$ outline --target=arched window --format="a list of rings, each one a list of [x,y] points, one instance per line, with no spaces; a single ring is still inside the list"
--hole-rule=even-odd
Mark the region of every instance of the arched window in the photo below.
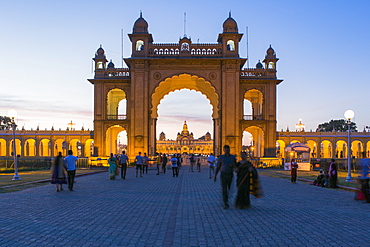
[[[228,40],[227,43],[227,50],[230,51],[235,51],[235,44],[233,40]]]
[[[142,51],[144,48],[144,41],[140,40],[139,39],[136,43],[136,51]]]

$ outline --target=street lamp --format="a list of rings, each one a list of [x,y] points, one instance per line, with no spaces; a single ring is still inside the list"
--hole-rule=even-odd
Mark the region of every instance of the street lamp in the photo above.
[[[350,138],[351,140],[350,133],[351,133],[350,130],[351,119],[354,117],[354,113],[352,110],[348,110],[344,113],[344,117],[347,119],[348,131],[348,138],[347,157],[348,173],[347,177],[345,181],[347,182],[351,182],[352,181],[351,172],[351,143]]]
[[[18,174],[18,164],[16,150],[16,144],[15,133],[17,125],[16,124],[14,120],[17,115],[17,111],[13,109],[12,109],[8,111],[8,115],[11,119],[11,123],[13,131],[13,148],[14,166],[14,175],[12,180],[21,180],[20,176]]]

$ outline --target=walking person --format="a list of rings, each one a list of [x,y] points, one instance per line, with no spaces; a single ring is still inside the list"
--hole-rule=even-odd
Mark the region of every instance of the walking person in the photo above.
[[[190,166],[189,170],[190,172],[194,172],[194,167],[196,160],[194,154],[191,154],[190,159]]]
[[[178,158],[176,158],[176,154],[174,154],[171,159],[170,162],[171,160],[171,165],[172,169],[173,177],[178,177]]]
[[[196,158],[197,169],[199,173],[200,171],[201,173],[201,156],[199,153]]]
[[[297,175],[298,164],[297,163],[294,158],[293,160],[292,158],[291,163],[291,183],[295,183],[294,184],[296,183]]]
[[[64,163],[64,160],[61,152],[60,151],[57,157],[56,157],[54,161],[51,169],[52,173],[51,180],[51,184],[55,184],[56,186],[56,191],[58,192],[63,190],[62,186],[63,184],[67,184],[66,175],[65,173],[66,167]]]
[[[119,159],[121,170],[121,178],[124,179],[125,179],[127,170],[128,161],[128,157],[125,153],[125,151],[122,151],[122,154]]]
[[[338,188],[337,184],[338,174],[337,166],[334,159],[331,159],[332,162],[331,163],[329,167],[329,187],[332,188]]]
[[[250,195],[252,192],[254,196],[258,198],[262,197],[262,190],[259,182],[258,175],[257,171],[251,162],[247,160],[247,156],[246,152],[241,152],[241,160],[236,164],[237,178],[237,186],[238,190],[235,203],[235,207],[241,209],[245,209],[250,207]]]
[[[178,153],[177,156],[177,161],[178,169],[179,171],[182,167],[182,158],[180,153]]]
[[[224,150],[224,154],[220,156],[218,160],[217,161],[216,169],[214,177],[214,181],[216,182],[218,173],[220,170],[221,174],[220,177],[222,189],[222,196],[224,204],[224,209],[228,209],[229,208],[228,199],[228,195],[230,190],[233,177],[233,168],[235,167],[236,163],[236,158],[234,155],[230,154],[230,146],[228,145],[224,145],[223,150]]]
[[[135,159],[136,165],[136,177],[138,177],[138,170],[140,170],[140,177],[142,177],[142,171],[143,161],[143,157],[141,156],[141,152],[139,152]]]
[[[110,158],[108,159],[109,169],[110,179],[113,180],[114,180],[116,176],[116,172],[117,166],[116,167],[117,160],[114,156],[112,152],[110,155]]]
[[[143,160],[143,174],[146,173],[147,175],[148,171],[149,159],[146,153],[144,153]]]
[[[216,160],[215,156],[214,156],[212,152],[207,159],[207,161],[209,168],[209,179],[211,179],[214,175],[214,171]]]
[[[68,156],[65,157],[64,160],[66,164],[67,168],[68,182],[68,187],[70,191],[73,191],[74,182],[76,171],[76,163],[78,159],[75,155],[74,157],[73,154],[72,150],[68,150]]]
[[[162,159],[162,172],[165,173],[166,173],[166,167],[168,160],[166,154],[163,154]]]
[[[157,173],[156,175],[159,175],[160,171],[160,167],[162,160],[162,155],[160,152],[159,154],[157,153],[156,161]]]

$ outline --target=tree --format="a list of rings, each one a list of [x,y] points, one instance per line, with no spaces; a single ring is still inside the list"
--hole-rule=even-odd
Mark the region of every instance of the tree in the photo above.
[[[0,130],[6,130],[10,129],[12,125],[11,120],[9,117],[5,116],[0,116]]]
[[[326,122],[318,125],[318,126],[316,130],[318,132],[329,132],[333,131],[346,132],[348,129],[348,125],[345,119],[340,119],[338,120],[330,120],[330,122]],[[352,132],[357,132],[357,128],[356,123],[352,122],[350,124],[350,128]]]

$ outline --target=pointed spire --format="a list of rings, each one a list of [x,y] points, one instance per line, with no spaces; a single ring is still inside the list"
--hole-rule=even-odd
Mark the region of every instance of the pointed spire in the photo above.
[[[229,12],[229,18],[231,18],[231,9]]]
[[[142,11],[140,9],[140,18],[142,18]]]

